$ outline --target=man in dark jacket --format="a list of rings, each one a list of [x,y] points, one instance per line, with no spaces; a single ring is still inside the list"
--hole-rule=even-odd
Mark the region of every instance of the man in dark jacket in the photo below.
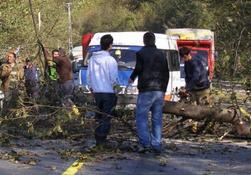
[[[202,62],[202,58],[201,58],[197,56],[192,57],[190,52],[192,51],[187,47],[183,47],[179,49],[180,56],[184,58],[185,66],[184,64],[185,74],[186,87],[187,91],[191,94],[191,101],[196,104],[199,105],[204,104],[209,104],[210,102],[209,98],[210,90],[210,83],[208,77],[208,72],[206,68],[203,64]]]
[[[148,32],[144,34],[143,40],[145,45],[137,54],[136,61],[136,65],[134,70],[129,79],[129,83],[132,83],[138,76],[138,87],[139,93],[137,101],[136,117],[137,135],[138,133],[139,142],[143,149],[144,150],[150,148],[157,152],[161,152],[161,144],[162,122],[162,110],[164,101],[164,97],[168,83],[169,79],[169,72],[167,60],[165,54],[161,51],[156,48],[155,43],[155,36],[152,32]],[[152,126],[151,133],[148,127],[148,114],[150,110],[152,113]]]

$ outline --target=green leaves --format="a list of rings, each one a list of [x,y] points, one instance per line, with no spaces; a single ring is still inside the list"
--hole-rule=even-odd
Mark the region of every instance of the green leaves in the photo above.
[[[122,31],[133,31],[137,30],[142,31],[152,30],[150,31],[165,33],[166,28],[207,28],[215,31],[216,39],[216,49],[219,53],[220,58],[217,65],[217,70],[224,70],[216,73],[222,78],[229,77],[229,74],[238,61],[236,77],[242,79],[246,79],[250,69],[249,63],[251,31],[251,3],[249,0],[237,1],[225,1],[193,0],[112,0],[108,1],[100,0],[71,0],[72,4],[72,23],[73,31],[72,33],[74,45],[79,45],[81,42],[81,34],[89,32]],[[21,54],[33,53],[36,50],[35,45],[36,41],[35,34],[30,12],[28,1],[24,0],[9,0],[0,2],[0,55],[3,55],[6,50],[10,47],[16,47],[21,44],[25,50]],[[41,15],[41,28],[39,32],[40,39],[47,48],[51,48],[62,47],[67,48],[68,42],[68,16],[65,3],[69,0],[42,0],[32,0],[33,9],[37,28],[38,28],[38,11]],[[239,55],[240,59],[236,59]]]

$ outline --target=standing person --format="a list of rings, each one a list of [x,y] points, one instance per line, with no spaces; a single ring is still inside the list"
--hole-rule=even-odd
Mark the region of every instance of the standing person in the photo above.
[[[5,59],[5,63],[2,64],[0,68],[0,77],[2,81],[1,88],[4,93],[5,97],[7,98],[9,95],[10,87],[14,80],[17,80],[16,78],[14,79],[13,76],[11,76],[14,72],[13,73],[13,69],[16,63],[16,54],[13,52],[8,52]]]
[[[136,122],[137,132],[140,144],[139,151],[145,151],[151,148],[156,152],[159,153],[161,152],[161,146],[162,124],[162,110],[164,101],[164,97],[168,83],[169,79],[169,71],[168,66],[167,59],[164,53],[157,49],[155,43],[155,35],[151,32],[146,32],[143,37],[143,41],[145,46],[136,54],[136,64],[135,68],[130,77],[129,83],[132,83],[138,76],[138,87],[139,93],[137,101],[136,116]],[[152,120],[152,127],[150,133],[148,126],[148,114],[150,110],[152,114],[151,122]]]
[[[71,63],[69,59],[62,50],[61,53],[59,51],[59,56],[55,56],[55,54],[54,52],[53,60],[56,64],[56,69],[58,76],[58,85],[60,96],[64,98],[68,96],[68,97],[72,95],[73,93],[74,87],[73,76],[72,67]]]
[[[197,56],[193,57],[192,57],[191,53],[191,49],[190,49],[186,47],[179,48],[179,52],[180,56],[184,58],[185,79],[186,83],[186,89],[191,95],[191,100],[194,104],[201,105],[205,105],[210,104],[210,84],[208,76],[208,72],[206,68],[203,64],[201,58]]]
[[[46,88],[44,92],[46,97],[49,99],[51,99],[51,102],[54,103],[58,101],[59,99],[58,88],[58,84],[57,79],[58,81],[58,75],[56,67],[56,63],[53,61],[56,60],[59,56],[59,50],[57,49],[53,49],[50,56],[48,49],[45,49],[45,55],[46,63],[47,63],[45,67],[44,74],[45,77],[47,81],[46,82]]]
[[[110,55],[109,51],[112,49],[113,39],[111,35],[105,35],[101,37],[100,43],[101,47],[101,51],[94,52],[90,59],[87,71],[87,79],[90,90],[94,93],[94,97],[97,105],[100,111],[104,113],[103,115],[99,114],[96,115],[96,118],[99,124],[95,131],[96,145],[101,145],[105,144],[107,136],[110,130],[110,123],[111,117],[105,114],[112,115],[113,111],[116,105],[117,99],[115,92],[115,88],[117,84],[118,78],[118,66],[116,60]]]
[[[26,63],[24,67],[24,72],[25,84],[26,90],[28,97],[32,98],[37,99],[39,95],[39,91],[38,78],[37,70],[36,66],[34,66],[29,57],[27,58],[26,59]]]
[[[56,64],[53,60],[57,58],[58,56],[59,58],[59,51],[58,49],[54,49],[52,52],[52,59],[49,58],[49,56],[47,61],[48,67],[48,72],[49,78],[53,81],[57,81],[58,77],[57,71],[56,68]]]
[[[80,115],[78,108],[74,104],[71,99],[74,89],[74,85],[73,76],[72,65],[69,58],[66,54],[64,50],[61,47],[58,51],[59,55],[58,55],[54,53],[53,58],[53,60],[56,64],[56,69],[58,77],[58,86],[57,91],[58,89],[58,95],[60,96],[62,105],[66,107],[72,111],[75,115]]]

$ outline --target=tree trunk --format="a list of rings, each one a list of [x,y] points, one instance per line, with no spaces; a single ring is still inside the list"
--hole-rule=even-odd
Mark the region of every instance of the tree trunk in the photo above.
[[[217,121],[226,122],[233,124],[233,125],[236,129],[237,133],[242,136],[247,136],[251,134],[251,125],[250,123],[243,120],[239,114],[236,109],[221,109],[216,107],[202,106],[198,106],[190,104],[175,102],[165,102],[163,110],[164,113],[172,114],[185,117],[190,119],[197,120],[201,120],[209,117]]]

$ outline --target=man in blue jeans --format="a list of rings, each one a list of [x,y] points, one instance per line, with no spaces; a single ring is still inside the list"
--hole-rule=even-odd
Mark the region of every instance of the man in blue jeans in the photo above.
[[[153,32],[148,32],[143,35],[144,46],[136,55],[136,64],[135,68],[130,77],[129,83],[132,83],[138,76],[138,87],[139,93],[137,101],[136,118],[136,122],[137,132],[140,144],[143,149],[140,149],[143,151],[152,148],[154,152],[160,153],[161,151],[162,120],[162,110],[164,101],[164,97],[168,83],[169,79],[169,72],[167,59],[165,53],[157,49],[155,45],[155,36]],[[150,110],[152,114],[151,122],[152,120],[152,125],[151,130],[148,126],[148,114]]]
[[[113,39],[111,35],[105,35],[101,37],[100,43],[101,47],[101,51],[94,52],[89,62],[87,72],[87,82],[90,89],[93,92],[96,104],[99,109],[103,114],[97,113],[96,118],[98,122],[98,126],[95,131],[96,145],[105,145],[107,136],[110,130],[110,124],[111,116],[113,113],[117,101],[117,97],[115,93],[115,90],[118,83],[118,66],[116,60],[110,55],[109,51],[112,49]]]

